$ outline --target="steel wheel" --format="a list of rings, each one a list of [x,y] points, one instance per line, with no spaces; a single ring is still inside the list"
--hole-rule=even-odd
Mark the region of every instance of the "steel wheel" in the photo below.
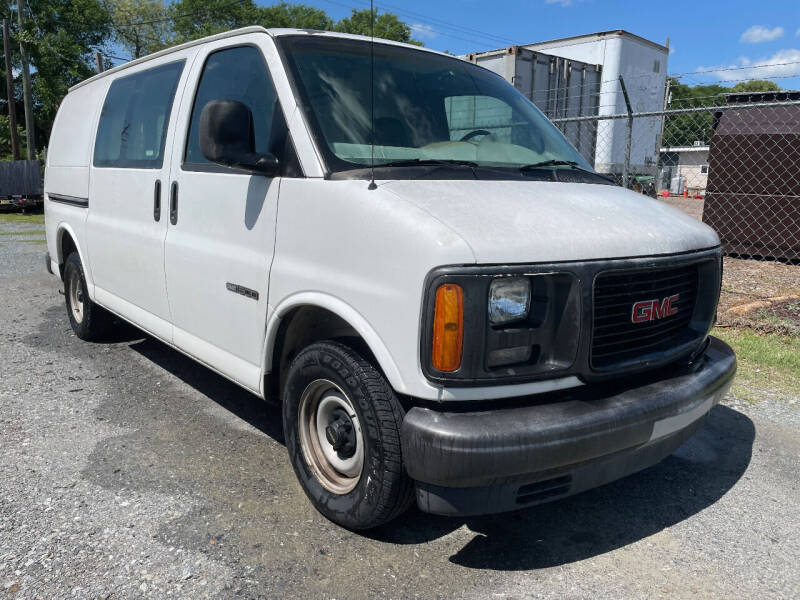
[[[78,324],[82,323],[84,316],[84,299],[83,290],[78,269],[70,270],[68,285],[68,291],[69,307],[75,320]]]
[[[360,423],[351,401],[338,385],[326,379],[317,379],[309,384],[302,393],[299,404],[298,419],[298,428],[301,448],[304,458],[313,471],[320,484],[329,491],[336,494],[346,494],[355,488],[361,478],[364,462],[364,441]]]

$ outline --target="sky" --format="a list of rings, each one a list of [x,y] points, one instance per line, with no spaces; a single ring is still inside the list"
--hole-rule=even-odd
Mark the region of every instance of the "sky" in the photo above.
[[[662,44],[669,38],[671,51],[668,67],[669,74],[682,74],[682,81],[689,84],[727,82],[730,86],[738,80],[757,78],[773,78],[783,88],[800,90],[800,0],[675,0],[656,2],[644,0],[505,0],[501,2],[486,0],[391,0],[386,3],[376,0],[377,10],[393,12],[413,27],[414,36],[431,48],[461,54],[608,30],[623,29]],[[352,8],[369,7],[369,0],[303,0],[307,4],[321,8],[337,19],[349,14]]]

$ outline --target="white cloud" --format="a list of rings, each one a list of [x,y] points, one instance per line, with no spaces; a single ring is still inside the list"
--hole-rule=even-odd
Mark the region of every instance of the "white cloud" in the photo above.
[[[783,49],[768,57],[755,60],[744,57],[740,58],[734,63],[709,67],[698,67],[698,71],[706,72],[721,81],[749,79],[767,79],[775,77],[793,77],[800,76],[800,49]]]
[[[432,40],[438,36],[438,32],[430,26],[428,25],[418,23],[414,23],[409,26],[414,37],[419,40]]]
[[[569,6],[573,4],[573,0],[546,0],[547,5],[548,4],[557,4],[563,7],[565,7]]]
[[[772,29],[759,25],[754,25],[746,30],[740,37],[740,42],[749,43],[759,43],[771,41],[782,37],[784,33],[784,29],[779,26]]]

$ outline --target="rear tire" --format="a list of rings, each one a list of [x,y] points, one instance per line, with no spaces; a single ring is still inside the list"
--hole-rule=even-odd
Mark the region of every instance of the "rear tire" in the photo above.
[[[69,321],[76,336],[80,339],[87,341],[95,341],[102,338],[108,333],[112,320],[111,315],[101,307],[90,300],[82,263],[77,252],[73,252],[67,257],[63,271],[64,291],[66,305]]]
[[[294,470],[303,489],[318,511],[332,521],[349,529],[362,530],[379,526],[395,518],[407,509],[413,499],[413,482],[406,474],[401,453],[400,430],[405,412],[395,394],[378,370],[348,346],[335,342],[319,342],[311,345],[299,353],[290,366],[283,392],[283,424],[286,444]]]

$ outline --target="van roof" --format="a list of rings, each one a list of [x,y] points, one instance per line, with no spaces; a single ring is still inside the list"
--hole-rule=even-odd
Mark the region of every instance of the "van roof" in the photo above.
[[[372,39],[368,36],[326,31],[306,29],[276,28],[267,29],[260,26],[248,26],[191,41],[156,52],[127,62],[95,75],[69,88],[70,92],[89,83],[139,64],[192,47],[218,40],[254,33],[264,33],[273,37],[278,37],[290,35],[310,35],[350,39],[368,40]],[[406,47],[436,54],[444,54],[437,51],[414,45],[375,37],[375,42],[379,43]]]

